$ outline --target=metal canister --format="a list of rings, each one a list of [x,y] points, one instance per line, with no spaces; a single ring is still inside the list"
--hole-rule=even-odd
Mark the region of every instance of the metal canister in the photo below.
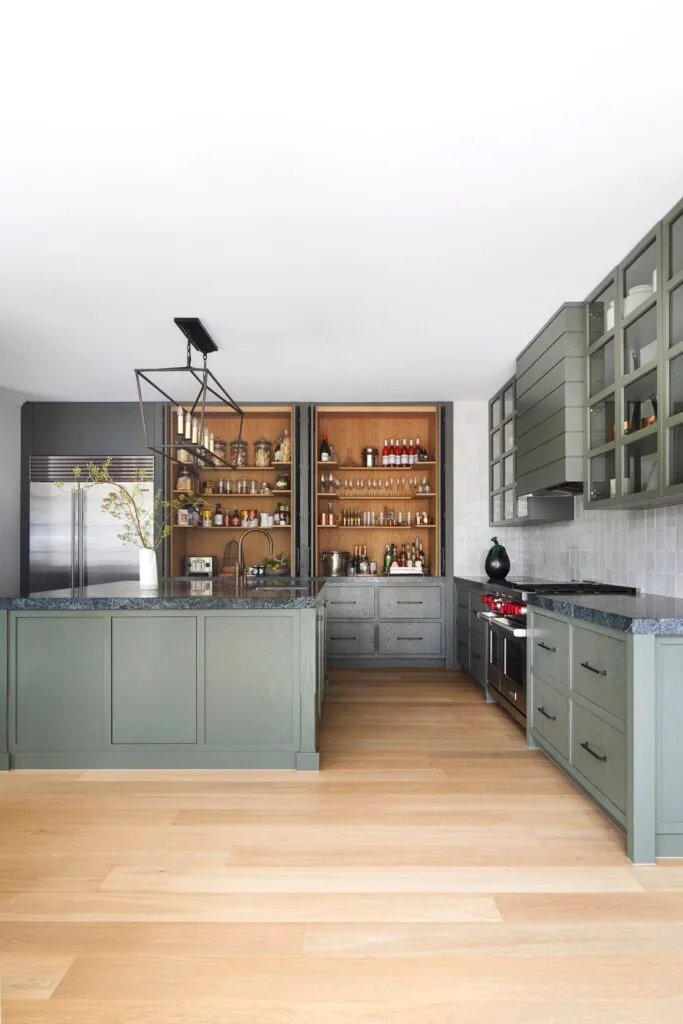
[[[375,447],[366,447],[361,450],[361,463],[364,467],[373,468],[379,466],[379,449]]]

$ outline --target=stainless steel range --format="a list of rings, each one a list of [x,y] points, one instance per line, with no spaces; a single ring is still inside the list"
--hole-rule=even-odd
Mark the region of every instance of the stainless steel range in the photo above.
[[[490,582],[481,596],[482,609],[478,614],[487,624],[487,693],[520,724],[526,728],[527,701],[526,696],[527,652],[527,602],[530,594],[636,594],[635,588],[585,581],[559,582],[527,579]]]

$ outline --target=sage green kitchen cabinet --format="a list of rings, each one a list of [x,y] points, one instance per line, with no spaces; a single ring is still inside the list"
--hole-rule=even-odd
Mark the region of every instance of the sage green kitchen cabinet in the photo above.
[[[146,618],[134,614],[113,616],[111,624],[112,632],[111,672],[112,742],[116,744],[195,744],[197,740],[197,711],[198,691],[197,668],[197,620],[195,616],[162,615]]]
[[[0,703],[9,709],[7,740],[10,768],[86,769],[91,768],[294,768],[311,771],[318,769],[317,727],[324,689],[324,607],[321,599],[318,606],[292,609],[82,612],[34,611],[3,612],[0,624],[7,625],[9,678]],[[0,629],[0,647],[6,631]]]
[[[356,583],[331,580],[325,587],[327,622],[327,647],[330,663],[353,665],[447,667],[453,662],[453,620],[447,625],[448,614],[452,614],[452,592],[447,596],[445,580],[438,577],[392,579],[370,577]]]
[[[478,613],[483,607],[481,600],[481,590],[470,589],[459,583],[455,585],[456,637],[456,652],[458,665],[466,671],[485,689],[486,685],[486,676],[487,656],[486,648],[489,631],[486,621],[479,619]]]
[[[110,741],[110,623],[106,616],[92,613],[52,615],[26,613],[20,616],[10,615],[10,687],[15,696],[11,706],[10,738],[14,751],[66,752],[100,750]]]
[[[290,615],[270,614],[266,617],[237,613],[230,616],[207,613],[204,620],[205,678],[205,735],[207,744],[226,745],[234,749],[268,747],[293,749],[297,747],[299,738],[295,699],[294,658],[296,620]]]
[[[628,856],[637,863],[652,863],[656,856],[683,856],[683,702],[683,637],[633,634],[610,629],[553,612],[529,609],[528,646],[528,734],[530,745],[540,747],[625,832]],[[551,636],[567,638],[564,672],[550,671],[551,663],[539,643],[552,646]]]

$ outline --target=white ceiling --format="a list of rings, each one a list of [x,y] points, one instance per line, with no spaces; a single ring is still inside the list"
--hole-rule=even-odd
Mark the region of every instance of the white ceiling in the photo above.
[[[173,316],[200,316],[222,349],[209,364],[238,400],[466,399],[487,397],[512,369],[514,356],[563,300],[580,299],[683,193],[683,63],[680,52],[683,6],[672,2],[509,3],[296,2],[23,2],[4,12],[0,124],[0,385],[46,399],[134,399],[133,367],[175,364],[185,354]]]

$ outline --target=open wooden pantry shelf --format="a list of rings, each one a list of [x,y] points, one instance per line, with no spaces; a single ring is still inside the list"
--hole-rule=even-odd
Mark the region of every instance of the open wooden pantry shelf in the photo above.
[[[244,532],[259,526],[267,535],[257,532],[244,541],[244,556],[246,564],[259,564],[269,557],[268,536],[272,540],[274,556],[286,558],[291,571],[295,572],[295,532],[292,528],[296,520],[294,475],[297,463],[297,444],[294,409],[292,405],[245,405],[241,436],[239,432],[239,417],[221,407],[207,406],[205,423],[229,465],[203,466],[172,464],[169,476],[169,498],[172,503],[169,551],[169,575],[185,576],[185,559],[190,556],[212,556],[215,574],[234,574],[237,557],[237,539]],[[185,516],[192,505],[197,506],[200,522],[185,523]],[[168,429],[172,436],[177,429],[177,411],[169,410]],[[192,476],[192,489],[189,493],[186,485],[178,486],[180,476]],[[202,517],[210,518],[211,525],[201,526]],[[220,505],[220,517],[215,518]]]
[[[438,405],[412,404],[408,405],[328,405],[315,407],[313,439],[315,457],[314,506],[314,549],[312,573],[324,574],[325,566],[322,553],[333,549],[347,551],[353,566],[355,554],[368,556],[363,564],[376,565],[378,574],[383,572],[387,545],[395,546],[399,564],[405,556],[406,568],[410,568],[414,547],[416,555],[423,553],[425,574],[439,575],[443,572],[441,473],[441,409]],[[414,459],[411,463],[385,467],[380,463],[387,448],[391,448],[393,457]],[[331,446],[333,458],[329,460],[320,459],[321,445]],[[344,523],[347,518],[361,519],[360,524]],[[363,463],[374,459],[380,464],[368,465]],[[426,486],[426,492],[417,492],[418,486]],[[353,507],[362,502],[362,511]]]

